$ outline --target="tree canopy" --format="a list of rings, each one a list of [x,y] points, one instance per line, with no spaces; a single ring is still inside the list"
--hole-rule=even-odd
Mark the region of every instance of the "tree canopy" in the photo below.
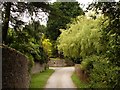
[[[71,19],[77,17],[75,16],[83,15],[84,13],[82,9],[81,9],[79,4],[77,3],[79,2],[55,2],[49,6],[53,9],[51,11],[52,15],[50,14],[48,18],[50,19],[48,19],[47,28],[46,35],[52,40],[56,40],[57,38],[60,34],[60,33],[59,29],[61,28],[65,29],[67,24],[70,23]],[[54,14],[56,13],[57,15],[53,15],[54,12]]]
[[[2,29],[3,43],[7,44],[7,40],[6,42],[8,29],[10,22],[11,24],[14,28],[15,30],[19,30],[20,26],[25,24],[26,23],[19,18],[26,12],[30,15],[28,16],[32,18],[33,21],[32,15],[33,17],[33,13],[35,13],[37,16],[37,12],[41,9],[42,11],[49,12],[48,5],[49,7],[48,3],[42,2],[25,2],[27,3],[21,2],[5,2],[1,3],[3,6],[2,11],[3,9],[2,14],[2,19],[3,23],[2,25]]]

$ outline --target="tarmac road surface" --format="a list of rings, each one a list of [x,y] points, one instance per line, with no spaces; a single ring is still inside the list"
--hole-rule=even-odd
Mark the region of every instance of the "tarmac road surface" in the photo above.
[[[54,69],[55,71],[50,77],[48,80],[46,85],[45,88],[71,88],[75,89],[76,87],[72,81],[71,76],[73,73],[75,68],[73,67],[50,67],[50,69]]]

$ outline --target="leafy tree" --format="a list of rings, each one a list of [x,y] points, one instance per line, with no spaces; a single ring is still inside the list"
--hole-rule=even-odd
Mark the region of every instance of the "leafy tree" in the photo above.
[[[90,5],[88,9],[90,9],[95,8],[97,13],[99,9],[100,10],[101,10],[104,15],[104,16],[108,16],[109,18],[109,24],[105,29],[104,27],[104,31],[101,33],[104,35],[102,39],[103,39],[107,40],[104,42],[107,42],[107,49],[105,53],[106,53],[106,54],[113,63],[119,66],[120,66],[120,61],[119,63],[120,59],[119,61],[120,57],[120,51],[119,53],[120,49],[119,45],[120,43],[120,36],[119,38],[120,34],[120,29],[119,31],[120,27],[120,20],[119,16],[120,16],[119,14],[120,10],[120,1],[116,2],[113,0],[115,2],[104,2],[100,3],[102,2],[97,2]]]
[[[91,74],[92,86],[101,86],[105,85],[109,87],[118,88],[120,87],[120,77],[119,79],[120,75],[120,51],[119,53],[120,49],[119,45],[120,43],[120,30],[119,32],[120,26],[120,20],[119,16],[120,8],[120,1],[116,2],[113,0],[115,2],[100,2],[92,3],[89,7],[88,9],[95,9],[97,14],[98,13],[100,9],[104,15],[108,17],[108,22],[107,26],[102,28],[101,35],[102,33],[102,36],[100,40],[101,45],[102,44],[105,44],[104,48],[104,50],[105,48],[104,53],[102,53],[105,57],[104,59],[106,62],[105,58],[109,59],[107,63],[103,62],[96,62],[94,66],[94,68]],[[103,22],[102,26],[104,26],[105,23],[106,25],[106,20],[104,21]],[[101,79],[96,77],[100,76],[102,80],[99,80]],[[102,72],[103,70],[104,72],[104,73]],[[94,83],[97,82],[99,83]],[[98,0],[100,1],[102,0]],[[103,85],[100,85],[101,84]]]
[[[51,7],[52,9],[50,13],[53,13],[51,14],[50,14],[48,18],[49,18],[47,25],[47,30],[46,35],[52,40],[56,40],[59,35],[60,35],[60,31],[59,30],[60,28],[64,28],[64,29],[66,28],[66,24],[68,24],[71,20],[71,18],[75,18],[76,16],[84,14],[83,10],[81,9],[79,4],[77,3],[79,2],[53,2],[55,3],[51,4]]]
[[[42,45],[44,50],[49,57],[53,56],[52,55],[52,44],[49,39],[45,38],[45,35],[43,35],[42,40]]]
[[[101,32],[99,32],[100,25],[102,18],[96,19],[97,20],[87,19],[87,17],[82,16],[78,16],[80,17],[76,17],[78,18],[74,20],[72,24],[70,24],[66,30],[62,29],[61,30],[62,32],[59,38],[58,39],[58,50],[61,50],[63,52],[64,56],[67,56],[72,58],[76,58],[76,59],[81,57],[84,58],[87,56],[89,56],[93,54],[98,52],[99,54],[102,47],[100,45],[99,41],[101,36]]]
[[[19,51],[28,56],[29,60],[33,63],[33,61],[37,61],[41,63],[46,63],[48,59],[46,53],[43,49],[43,47],[41,41],[42,34],[45,30],[45,27],[41,25],[40,26],[40,22],[35,22],[33,18],[32,19],[34,12],[36,16],[39,11],[49,12],[49,4],[46,2],[2,2],[1,5],[3,6],[2,11],[2,19],[3,23],[2,30],[3,38],[2,42],[13,48],[14,48]],[[28,25],[20,18],[25,13],[27,13],[31,19],[32,21],[32,23]],[[13,28],[13,29],[8,28],[10,23]],[[30,68],[32,65],[31,63]]]
[[[52,56],[53,54],[56,58],[57,57],[59,56],[56,44],[57,37],[62,33],[58,30],[61,28],[64,28],[65,29],[67,24],[71,22],[72,18],[75,18],[76,16],[84,14],[83,10],[81,9],[79,4],[77,3],[79,2],[55,2],[52,4],[50,4],[50,8],[52,8],[48,17],[47,27],[46,32],[46,36],[51,40],[53,49],[52,52]]]
[[[7,2],[6,4],[5,11],[5,17],[3,21],[2,34],[2,38],[4,42],[6,39],[8,29],[10,17],[10,14],[11,2]],[[3,16],[3,15],[2,14],[2,16]]]
[[[3,23],[2,26],[3,24],[2,29],[2,34],[3,38],[2,42],[6,44],[7,44],[7,39],[6,41],[7,37],[7,34],[10,21],[11,23],[11,24],[14,28],[15,30],[20,28],[20,26],[25,24],[25,22],[20,19],[20,16],[27,11],[28,11],[30,17],[32,18],[33,14],[33,13],[37,13],[39,10],[40,9],[47,12],[48,10],[49,12],[48,7],[49,6],[48,3],[42,2],[25,2],[27,3],[21,2],[4,2],[0,4],[4,5],[3,6],[2,11],[3,9],[2,14]]]
[[[42,43],[41,40],[42,32],[44,31],[45,27],[41,25],[40,26],[38,22],[35,22],[29,25],[27,25],[22,29],[20,30],[22,31],[19,31],[15,32],[14,30],[10,29],[8,35],[9,40],[7,41],[10,41],[8,45],[13,48],[14,48],[19,51],[23,53],[28,56],[29,59],[33,61],[33,60],[41,63],[46,63],[48,59],[46,53],[43,49]]]

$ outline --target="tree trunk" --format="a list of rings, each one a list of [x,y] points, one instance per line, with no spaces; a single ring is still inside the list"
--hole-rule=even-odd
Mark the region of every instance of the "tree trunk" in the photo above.
[[[5,11],[5,17],[3,22],[2,33],[2,43],[7,44],[6,40],[7,36],[8,28],[9,26],[10,14],[11,2],[6,2]]]

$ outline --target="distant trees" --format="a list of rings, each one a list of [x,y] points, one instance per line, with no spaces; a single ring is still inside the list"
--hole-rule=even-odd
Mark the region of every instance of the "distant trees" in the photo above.
[[[65,29],[67,24],[71,22],[71,19],[77,17],[75,16],[83,15],[84,13],[82,9],[81,9],[79,4],[77,3],[79,2],[54,2],[54,3],[49,6],[52,8],[52,9],[50,13],[53,13],[51,14],[50,14],[48,18],[50,19],[48,19],[47,28],[46,35],[52,40],[56,40],[58,36],[59,36],[61,32],[58,30],[61,28]]]
[[[78,2],[55,2],[52,4],[50,4],[51,9],[52,8],[49,14],[48,19],[46,33],[45,35],[50,39],[53,45],[52,44],[53,49],[52,54],[53,56],[58,57],[59,55],[58,53],[56,41],[58,37],[61,33],[59,29],[61,28],[66,29],[67,24],[71,22],[72,19],[80,15],[83,15],[84,13],[82,9],[81,10],[80,6]]]

